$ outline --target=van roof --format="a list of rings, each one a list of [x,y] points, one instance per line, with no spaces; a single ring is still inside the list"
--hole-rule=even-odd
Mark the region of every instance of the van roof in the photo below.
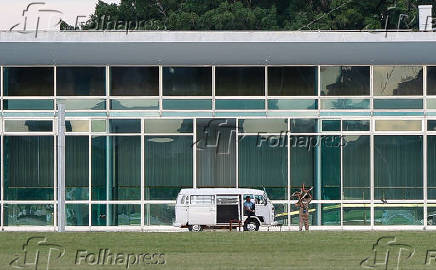
[[[206,195],[225,194],[247,194],[260,195],[265,194],[263,190],[254,189],[238,188],[191,188],[187,189],[181,189],[180,194],[201,195]]]

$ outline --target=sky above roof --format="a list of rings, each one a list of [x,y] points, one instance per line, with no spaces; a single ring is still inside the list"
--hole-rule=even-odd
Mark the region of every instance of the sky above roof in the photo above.
[[[11,28],[15,30],[24,30],[24,26],[27,30],[31,30],[35,29],[39,18],[39,24],[38,29],[43,30],[47,30],[56,29],[56,25],[60,18],[73,26],[78,21],[86,21],[86,18],[81,16],[88,16],[93,13],[96,4],[98,0],[37,0],[33,1],[25,0],[0,0],[0,30],[10,30]],[[121,0],[103,0],[104,2],[111,3],[119,3]]]

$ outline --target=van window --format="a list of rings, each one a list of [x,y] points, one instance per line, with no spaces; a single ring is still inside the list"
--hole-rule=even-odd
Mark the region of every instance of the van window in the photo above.
[[[191,198],[191,205],[206,205],[213,204],[214,200],[214,196],[212,195],[192,195]]]
[[[260,195],[255,195],[255,204],[263,204],[265,203],[265,199],[264,196]]]

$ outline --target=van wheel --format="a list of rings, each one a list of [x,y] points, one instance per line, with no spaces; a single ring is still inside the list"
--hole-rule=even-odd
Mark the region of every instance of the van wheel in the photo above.
[[[200,225],[191,225],[188,227],[189,231],[195,232],[199,232],[203,230],[203,227]]]
[[[244,224],[244,231],[257,231],[259,230],[259,226],[260,226],[257,220],[253,219],[251,219],[247,220]]]

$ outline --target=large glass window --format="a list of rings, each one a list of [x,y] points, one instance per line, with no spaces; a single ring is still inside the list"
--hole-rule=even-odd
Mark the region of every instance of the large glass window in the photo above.
[[[54,193],[53,184],[54,186],[54,140],[53,136],[4,136],[4,196],[5,200],[52,200]]]
[[[66,136],[65,141],[65,176],[66,198],[68,200],[88,200],[89,174],[89,149],[88,136]]]
[[[159,96],[159,67],[111,67],[110,72],[110,87],[111,85],[110,94],[112,96]]]
[[[427,69],[427,95],[436,95],[436,66],[428,66]]]
[[[193,183],[193,140],[192,136],[145,136],[145,147],[144,151],[145,155],[145,199],[155,200],[159,199],[172,200],[176,199],[177,195],[181,188],[185,188],[192,187]]]
[[[374,196],[375,200],[402,199],[422,199],[423,195],[423,161],[422,136],[374,136]]]
[[[416,95],[423,95],[423,68],[420,66],[374,66],[373,71],[373,78],[374,96],[393,96]]]
[[[163,96],[212,96],[212,67],[163,67]]]
[[[106,76],[106,67],[57,67],[56,72],[56,87],[57,96],[105,96],[106,82],[105,80]]]
[[[350,135],[343,137],[343,191],[344,199],[351,200],[349,199],[358,200],[370,200],[370,137],[357,135],[355,136]]]
[[[96,136],[92,138],[91,154],[92,152],[92,200],[140,200],[141,166],[141,140],[140,136]]]
[[[215,74],[215,81],[216,87],[215,94],[218,96],[265,96],[265,67],[216,67]]]
[[[329,200],[337,200],[341,199],[340,189],[341,187],[341,137],[336,135],[332,135],[330,136],[321,136],[319,143],[321,147],[321,193],[322,199]]]
[[[288,176],[287,169],[287,149],[286,144],[287,140],[286,136],[272,136],[241,136],[238,143],[239,149],[238,157],[239,161],[238,174],[239,172],[239,187],[244,187],[261,189],[265,187],[268,193],[269,199],[287,199],[287,180]]]
[[[317,136],[291,136],[290,141],[290,167],[291,189],[291,193],[299,191],[302,185],[309,186],[314,186],[314,182],[316,174],[316,153],[318,153],[318,149],[319,145]]]
[[[321,82],[321,95],[326,96],[359,96],[370,95],[370,66],[324,66],[320,68]]]
[[[197,151],[196,156],[197,162],[196,166],[197,184],[198,187],[236,187],[236,123],[235,119],[197,119],[196,128],[197,126],[197,134],[196,143]]]
[[[53,67],[5,67],[4,70],[3,82],[4,84],[4,96],[54,96],[54,71]]]
[[[92,226],[113,226],[126,225],[139,226],[141,223],[141,205],[137,204],[93,204],[91,208],[92,219]]]
[[[268,67],[268,96],[317,96],[317,67],[298,67],[290,66],[288,67]]]
[[[423,225],[423,207],[413,207],[413,205],[407,204],[393,204],[389,205],[375,205],[374,212],[374,224],[377,225]]]
[[[428,199],[436,199],[436,136],[427,136],[427,169],[428,173],[427,178]],[[436,220],[435,218],[435,222],[436,224]]]
[[[3,210],[4,208],[4,225],[7,226],[54,226],[53,221],[54,209],[53,204],[5,204]]]

